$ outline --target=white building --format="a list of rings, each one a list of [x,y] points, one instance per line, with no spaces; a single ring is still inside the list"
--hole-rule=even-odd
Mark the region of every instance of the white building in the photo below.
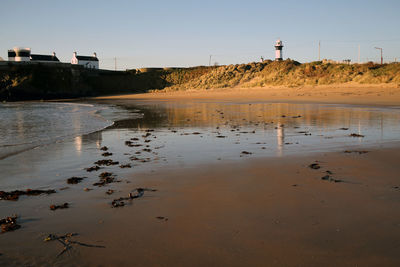
[[[82,65],[87,68],[95,69],[99,69],[99,61],[97,57],[97,54],[95,53],[94,52],[92,56],[83,56],[77,55],[77,52],[74,52],[71,60],[71,64]]]
[[[56,56],[55,52],[51,53],[53,54],[51,55],[31,54],[31,49],[29,48],[23,48],[15,47],[12,49],[8,50],[8,61],[19,62],[32,62],[53,63],[57,63],[61,62],[59,60]]]
[[[282,50],[283,46],[283,42],[279,39],[278,39],[275,44],[275,60],[281,60],[283,59]]]
[[[15,47],[12,49],[8,50],[8,59],[9,61],[24,62],[30,61],[31,51],[31,49],[29,48],[25,48]]]

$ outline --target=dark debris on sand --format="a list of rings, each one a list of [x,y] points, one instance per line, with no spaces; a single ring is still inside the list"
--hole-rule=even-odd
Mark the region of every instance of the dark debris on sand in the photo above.
[[[148,162],[150,162],[150,158],[139,158],[135,156],[133,156],[129,158],[131,161],[138,161],[143,163]]]
[[[344,153],[353,153],[364,154],[369,152],[370,151],[362,150],[345,150]]]
[[[103,186],[107,184],[111,183],[115,181],[115,177],[112,173],[108,172],[104,172],[99,175],[100,180],[92,185],[97,186]]]
[[[323,180],[331,182],[338,183],[343,182],[343,181],[339,179],[335,179],[333,178],[329,175],[324,175],[326,176],[321,177],[321,180]]]
[[[54,205],[50,205],[50,210],[54,211],[58,209],[65,209],[69,208],[69,204],[67,203],[63,203],[65,204],[58,205],[52,204]]]
[[[131,200],[142,197],[143,196],[145,191],[153,192],[157,191],[156,189],[142,188],[136,188],[130,193],[129,193],[128,197],[121,197],[117,199],[114,199],[111,204],[113,208],[114,207],[121,207],[125,206],[125,202],[123,201],[130,200]]]
[[[100,167],[96,165],[97,166],[88,167],[90,168],[86,168],[84,169],[88,172],[96,171],[102,168]]]
[[[134,142],[130,141],[125,141],[125,145],[129,146],[130,147],[139,147],[144,145],[141,144],[135,144]]]
[[[114,190],[112,189],[108,189],[106,192],[106,194],[110,195],[114,193]]]
[[[11,191],[11,192],[0,191],[0,200],[18,200],[20,195],[35,196],[43,194],[51,194],[56,193],[56,191],[52,189],[48,190],[38,190],[28,189],[24,191],[20,190]]]
[[[114,161],[110,159],[105,159],[103,160],[99,160],[94,163],[94,164],[99,165],[103,165],[107,166],[114,165],[118,165],[119,163],[118,161]]]
[[[147,138],[147,137],[151,136],[151,133],[148,132],[144,135],[142,135],[143,138]]]
[[[353,137],[365,137],[365,136],[360,134],[354,133],[352,133],[348,136]]]
[[[77,184],[81,182],[84,178],[88,178],[86,177],[70,177],[72,178],[68,178],[67,181],[68,184]]]
[[[14,215],[15,216],[10,216],[3,219],[0,219],[1,231],[1,233],[4,233],[9,231],[13,231],[20,228],[21,226],[17,224],[17,220],[18,216]]]
[[[121,168],[131,168],[132,167],[131,164],[127,163],[129,164],[125,164],[118,166]]]
[[[309,165],[309,168],[314,169],[319,169],[322,167],[317,163],[313,163]]]
[[[161,216],[157,216],[156,219],[164,221],[168,221],[169,219],[167,217]]]

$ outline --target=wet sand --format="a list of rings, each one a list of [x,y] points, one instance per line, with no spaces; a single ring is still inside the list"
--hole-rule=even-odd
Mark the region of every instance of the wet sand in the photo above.
[[[400,262],[400,216],[397,211],[400,206],[400,189],[394,188],[399,185],[398,174],[400,170],[397,164],[400,151],[388,149],[360,155],[339,153],[317,154],[306,157],[288,157],[281,159],[257,160],[247,160],[240,164],[215,165],[184,170],[157,173],[141,176],[146,186],[156,187],[160,191],[120,211],[103,225],[102,232],[111,253],[98,255],[94,250],[90,250],[90,257],[96,257],[96,263],[125,263],[134,261],[137,265],[166,266],[176,265],[193,266],[378,266],[398,266]],[[334,177],[345,182],[337,183],[321,180],[327,170],[332,171]],[[317,160],[321,161],[322,169],[314,170],[306,166]],[[157,220],[155,216],[166,216],[168,221]],[[110,232],[110,228],[119,229]]]
[[[348,155],[341,153],[321,154],[308,157],[290,157],[279,159],[246,161],[241,165],[234,164],[220,165],[150,175],[142,179],[159,179],[157,187],[160,191],[156,200],[148,202],[149,207],[143,207],[144,216],[140,219],[143,225],[129,234],[133,240],[140,236],[136,247],[143,247],[137,252],[132,252],[129,247],[130,239],[122,232],[112,238],[126,244],[126,252],[135,254],[134,258],[143,264],[147,263],[167,265],[179,264],[191,265],[195,262],[200,265],[235,266],[251,265],[258,266],[274,265],[279,266],[370,266],[377,265],[386,266],[399,264],[400,216],[396,211],[400,204],[400,190],[393,188],[399,184],[398,175],[400,168],[396,165],[400,154],[398,150],[375,151],[364,155]],[[335,178],[346,181],[342,183],[334,183],[321,180],[327,170],[332,171]],[[121,212],[121,220],[130,228],[130,222],[136,214],[126,215]],[[313,170],[306,167],[315,160],[321,161],[321,170]],[[154,216],[166,216],[170,219],[166,222],[156,220]],[[149,228],[153,229],[153,234],[148,235]],[[109,226],[117,226],[114,221]]]
[[[353,84],[341,84],[339,85],[327,85],[294,87],[287,87],[281,86],[257,88],[220,88],[205,90],[193,90],[170,92],[160,92],[141,94],[134,94],[99,97],[96,99],[130,99],[153,100],[180,100],[201,99],[205,100],[209,99],[242,102],[260,100],[272,102],[279,102],[288,103],[292,102],[301,103],[324,103],[347,104],[376,105],[398,105],[400,102],[400,87],[392,84],[367,85]]]
[[[210,164],[185,165],[180,167],[150,168],[124,176],[121,182],[87,192],[82,191],[86,183],[74,185],[53,195],[23,198],[17,202],[8,202],[2,213],[11,215],[14,210],[21,212],[21,229],[0,235],[0,266],[109,266],[283,266],[399,266],[400,260],[400,188],[399,172],[400,145],[399,140],[371,146],[360,145],[357,149],[368,153],[344,153],[346,148],[336,152],[308,152],[304,155],[273,157],[255,157],[249,154],[238,160],[216,161]],[[132,98],[153,101],[177,99],[219,99],[223,101],[246,101],[265,100],[290,102],[292,98],[263,98],[256,93],[246,96],[224,92],[216,92],[208,95],[201,93],[190,95],[184,93],[165,98],[165,94],[123,96],[121,101]],[[70,232],[80,233],[70,240],[106,247],[100,248],[76,246],[58,258],[62,245],[58,242],[42,242],[49,233],[64,234]],[[129,192],[138,187],[156,189],[156,192],[145,192],[143,197],[126,201],[125,207],[111,208],[111,201],[116,198],[128,196]],[[357,104],[380,105],[398,105],[400,101],[388,96],[373,102],[373,95],[357,103],[356,96],[349,100]],[[49,211],[49,204],[70,202],[70,209]],[[312,169],[308,166],[317,161],[321,169]],[[104,194],[110,188],[116,191],[111,195]],[[312,98],[316,102],[324,102],[317,98]],[[121,99],[120,95],[111,99]]]
[[[380,149],[363,154],[338,152],[313,154],[303,157],[291,157],[260,159],[244,159],[241,164],[233,163],[213,164],[182,169],[140,173],[130,178],[132,183],[119,184],[114,197],[127,195],[129,191],[138,186],[157,189],[121,208],[111,208],[105,201],[104,190],[89,192],[92,200],[83,202],[76,192],[73,207],[65,211],[45,212],[38,199],[32,199],[27,206],[34,211],[26,212],[22,229],[0,236],[1,260],[17,265],[24,264],[60,266],[172,266],[377,266],[398,266],[400,262],[400,214],[396,211],[400,209],[399,149]],[[73,230],[81,234],[74,240],[107,247],[101,248],[78,247],[60,258],[56,258],[62,247],[59,243],[40,243],[46,232],[65,233]],[[321,180],[327,171],[333,172],[332,177],[343,182]],[[307,167],[318,159],[321,169],[315,170]],[[59,202],[70,199],[70,194],[57,194]],[[19,255],[24,250],[24,256]]]

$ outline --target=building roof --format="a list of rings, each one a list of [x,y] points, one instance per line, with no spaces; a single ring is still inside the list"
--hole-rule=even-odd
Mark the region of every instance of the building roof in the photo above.
[[[75,57],[79,60],[90,61],[99,61],[97,57],[91,56],[78,56],[80,55],[77,56]]]
[[[31,60],[34,61],[54,61],[59,62],[59,60],[56,56],[50,55],[31,54]]]

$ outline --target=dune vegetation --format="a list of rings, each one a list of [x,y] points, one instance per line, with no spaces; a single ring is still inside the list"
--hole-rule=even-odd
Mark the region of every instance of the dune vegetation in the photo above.
[[[382,65],[373,63],[361,64],[340,64],[324,63],[320,61],[302,64],[292,60],[286,60],[284,61],[265,61],[261,63],[254,63],[235,65],[230,65],[205,68],[200,73],[196,68],[188,69],[183,69],[170,73],[166,79],[170,81],[171,86],[167,86],[164,90],[168,91],[194,89],[228,88],[240,87],[244,88],[274,86],[285,86],[324,85],[350,83],[367,84],[376,84],[389,83],[399,87],[400,83],[400,64],[395,63]]]

